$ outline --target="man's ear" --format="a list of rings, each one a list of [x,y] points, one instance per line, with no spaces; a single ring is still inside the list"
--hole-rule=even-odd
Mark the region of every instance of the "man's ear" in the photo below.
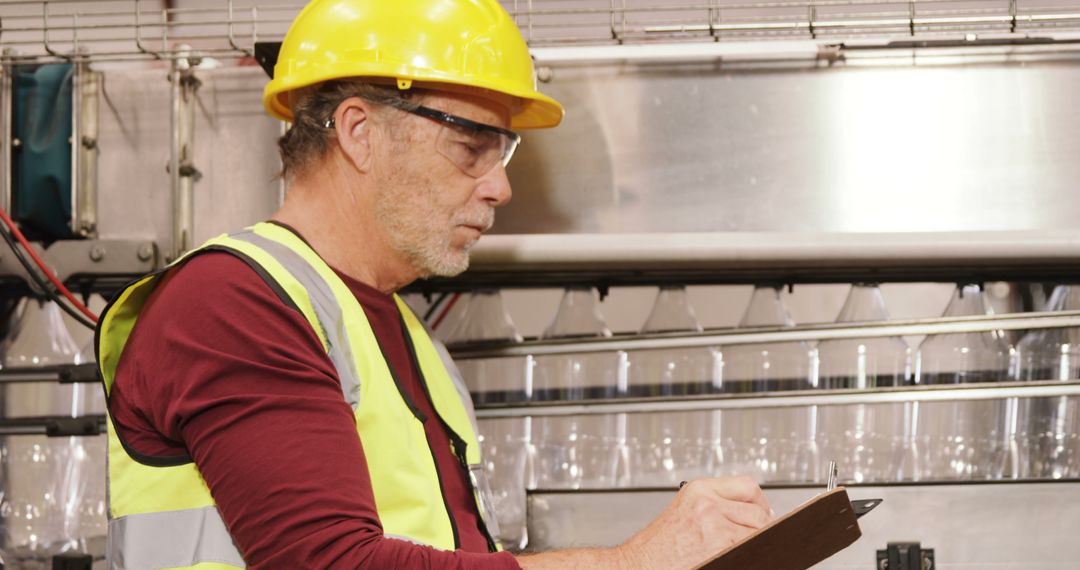
[[[350,97],[342,102],[336,109],[334,116],[336,134],[343,153],[359,172],[368,172],[371,167],[373,158],[370,117],[373,105],[359,97]]]

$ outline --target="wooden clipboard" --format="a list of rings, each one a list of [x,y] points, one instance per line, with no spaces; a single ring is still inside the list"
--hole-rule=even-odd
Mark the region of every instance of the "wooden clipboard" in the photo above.
[[[759,530],[699,567],[698,570],[805,570],[853,544],[861,535],[856,510],[849,498],[845,488],[839,487],[814,498],[793,511],[775,520],[769,525]]]

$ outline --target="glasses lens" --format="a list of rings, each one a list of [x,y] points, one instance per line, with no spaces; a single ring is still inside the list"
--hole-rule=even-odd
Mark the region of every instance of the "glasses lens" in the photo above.
[[[437,147],[439,152],[470,176],[479,177],[487,173],[499,162],[507,165],[517,142],[502,134],[496,132],[446,124],[439,136]]]

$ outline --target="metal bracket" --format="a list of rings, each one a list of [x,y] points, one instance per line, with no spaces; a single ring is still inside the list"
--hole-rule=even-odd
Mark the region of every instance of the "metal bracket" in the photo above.
[[[857,519],[867,514],[884,501],[881,499],[864,499],[862,500],[852,500],[851,502],[853,510]]]
[[[92,281],[99,277],[121,278],[127,279],[148,273],[160,267],[158,248],[154,242],[143,240],[63,240],[52,243],[45,251],[37,244],[33,244],[39,255],[62,282],[75,278],[88,278]],[[24,281],[39,294],[45,292],[37,291],[25,269],[7,248],[3,246],[0,250],[0,278],[8,277]]]
[[[95,436],[105,433],[105,415],[90,415],[88,416],[73,417],[53,416],[0,419],[0,435],[6,436],[25,435],[45,435],[49,437]]]

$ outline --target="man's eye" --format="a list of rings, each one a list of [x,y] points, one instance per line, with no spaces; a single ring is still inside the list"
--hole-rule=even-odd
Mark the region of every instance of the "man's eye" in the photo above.
[[[479,147],[474,144],[467,142],[459,142],[458,144],[462,151],[463,157],[471,164],[475,163],[480,158],[482,151]]]

